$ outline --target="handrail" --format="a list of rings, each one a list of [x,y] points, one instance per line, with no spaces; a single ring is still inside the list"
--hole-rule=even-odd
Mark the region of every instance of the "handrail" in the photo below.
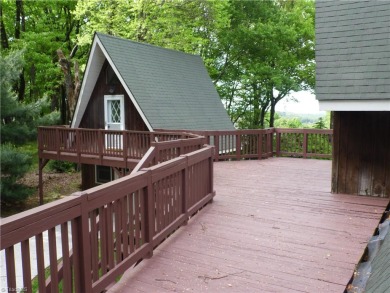
[[[159,130],[155,132],[139,131],[120,131],[88,129],[75,129],[59,127],[39,127],[39,158],[53,159],[74,160],[81,164],[81,158],[85,154],[84,163],[97,163],[104,164],[111,161],[103,160],[108,157],[123,157],[122,161],[110,160],[116,164],[123,164],[126,169],[131,164],[135,167],[154,143],[172,141],[171,151],[180,140],[188,142],[193,138],[204,138],[204,143],[214,145],[216,150],[214,156],[214,161],[237,159],[260,159],[274,156],[291,156],[307,158],[313,157],[322,158],[331,158],[333,130],[305,129],[288,129],[278,128],[224,131],[163,130]],[[115,148],[116,144],[124,147]],[[77,157],[70,154],[77,154]]]
[[[181,155],[189,153],[193,151],[201,149],[205,143],[205,138],[200,136],[198,137],[158,142],[152,142],[151,146],[144,156],[136,166],[131,173],[132,174],[138,172],[141,168],[152,166],[169,160],[177,157]]]
[[[266,129],[232,130],[212,131],[191,131],[192,133],[204,136],[207,144],[215,145],[214,161],[226,160],[257,159],[268,158],[274,156],[285,156],[309,158],[325,158],[330,159],[332,156],[332,148],[333,130],[329,129],[300,129],[278,128],[270,128]],[[177,130],[177,132],[191,132],[188,130]]]
[[[227,131],[161,132],[139,132],[74,129],[55,127],[41,127],[39,133],[39,151],[53,152],[57,156],[64,152],[63,148],[78,155],[83,151],[88,150],[87,145],[94,141],[104,142],[105,135],[121,135],[125,146],[131,145],[127,137],[132,137],[139,146],[148,147],[144,152],[144,156],[132,174],[114,181],[16,215],[0,220],[1,250],[5,250],[8,288],[16,288],[15,264],[16,244],[21,244],[22,269],[24,276],[24,287],[31,291],[31,277],[30,242],[36,243],[39,292],[46,291],[46,285],[43,238],[46,232],[49,241],[50,283],[51,290],[55,291],[61,279],[64,292],[70,291],[73,286],[77,292],[99,292],[106,288],[115,278],[141,259],[152,255],[154,247],[181,225],[194,213],[213,198],[213,160],[222,160],[255,158],[260,159],[276,156],[328,157],[331,150],[332,130],[263,129],[259,130]],[[99,156],[106,156],[105,149],[89,145],[92,153],[97,151]],[[62,265],[58,265],[57,247],[60,243],[62,254]],[[61,235],[57,245],[56,233]],[[205,145],[205,143],[215,145],[215,148]]]
[[[134,159],[139,160],[142,158],[153,142],[158,142],[182,139],[196,138],[200,136],[195,134],[181,133],[168,131],[160,132],[136,131],[120,130],[122,131],[99,129],[69,128],[60,127],[38,127],[38,143],[39,157],[41,158],[76,161],[78,163],[83,163],[80,156],[84,155],[88,158],[94,158],[98,159],[102,162],[104,157],[123,158],[126,163],[128,159]]]
[[[7,288],[17,288],[15,269],[16,243],[21,245],[22,258],[23,286],[28,292],[32,292],[31,275],[30,241],[35,243],[37,254],[36,265],[38,269],[38,286],[40,292],[46,292],[45,261],[43,241],[47,232],[49,243],[48,248],[50,268],[50,287],[53,292],[57,291],[61,280],[64,292],[71,292],[73,286],[76,292],[101,292],[126,270],[143,258],[151,257],[156,246],[175,230],[188,220],[191,215],[213,199],[215,193],[213,186],[213,147],[205,146],[200,149],[186,154],[182,154],[175,158],[151,167],[142,169],[135,173],[105,184],[74,194],[62,199],[1,220],[0,229],[1,242],[0,249],[6,252]],[[62,265],[58,265],[59,257],[57,249],[62,250]],[[56,240],[56,233],[60,235],[60,241]]]

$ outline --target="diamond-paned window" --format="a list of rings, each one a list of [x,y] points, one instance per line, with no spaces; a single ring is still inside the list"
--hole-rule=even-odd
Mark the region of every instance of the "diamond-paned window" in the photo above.
[[[110,104],[111,116],[110,114],[111,122],[112,123],[120,123],[121,121],[121,113],[120,104],[120,100],[112,100]]]

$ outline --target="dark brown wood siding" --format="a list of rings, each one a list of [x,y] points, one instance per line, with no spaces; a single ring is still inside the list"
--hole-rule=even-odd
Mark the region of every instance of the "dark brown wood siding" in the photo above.
[[[104,122],[104,95],[124,95],[125,99],[125,128],[128,130],[137,130],[146,131],[148,130],[146,125],[130,99],[123,86],[120,82],[107,83],[106,71],[111,67],[106,60],[102,68],[96,84],[80,125],[81,128],[87,128],[102,129],[105,127]]]
[[[390,197],[390,112],[334,112],[334,142],[332,172],[332,193],[340,193],[386,197]]]
[[[81,129],[82,128],[104,129],[104,95],[124,95],[125,106],[125,130],[134,130],[147,131],[148,129],[125,90],[123,86],[119,81],[115,82],[107,82],[107,70],[110,70],[110,66],[107,60],[103,66],[83,117],[80,124]],[[82,171],[82,189],[84,190],[96,186],[95,179],[95,166],[91,165],[85,165],[83,164],[81,169]],[[110,88],[114,90],[110,92]]]

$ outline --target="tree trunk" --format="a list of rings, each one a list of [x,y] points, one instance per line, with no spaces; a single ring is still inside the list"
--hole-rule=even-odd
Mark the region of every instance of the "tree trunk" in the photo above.
[[[22,0],[16,0],[16,5],[15,22],[15,37],[16,39],[20,39],[21,25],[21,19],[23,7],[23,3]]]
[[[64,74],[65,79],[64,82],[66,101],[67,101],[66,106],[66,124],[72,120],[76,104],[76,99],[79,93],[80,87],[81,86],[79,76],[79,67],[76,61],[74,66],[75,72],[75,76],[73,81],[71,69],[71,62],[66,58],[61,49],[57,49],[57,54],[59,58],[59,63]]]
[[[63,85],[61,85],[60,90],[61,101],[60,104],[61,122],[63,125],[67,124],[67,118],[66,120],[67,112],[66,94],[65,86]]]
[[[265,117],[267,108],[266,107],[262,107],[261,109],[260,124],[259,124],[261,129],[264,129],[265,123],[264,124],[265,120]]]
[[[23,6],[23,1],[21,0],[16,0],[16,4],[15,23],[15,39],[20,39],[21,35],[21,31],[25,31],[25,18]],[[23,67],[21,74],[20,74],[18,82],[15,83],[14,87],[17,93],[19,102],[24,100],[26,84],[25,85],[24,69]]]
[[[24,100],[25,92],[26,82],[25,84],[24,68],[23,68],[21,73],[19,77],[18,95],[18,99],[19,101],[23,101]]]
[[[275,104],[275,99],[273,99],[271,100],[270,113],[270,118],[269,125],[270,123],[269,127],[274,127],[275,108],[276,102]]]
[[[1,48],[3,49],[7,49],[9,48],[8,39],[5,28],[3,20],[2,3],[1,1],[0,3],[0,25],[1,43]]]

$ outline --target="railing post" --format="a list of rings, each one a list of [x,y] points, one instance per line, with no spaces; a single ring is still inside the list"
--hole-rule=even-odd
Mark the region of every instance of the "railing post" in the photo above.
[[[75,281],[74,283],[76,292],[84,292],[88,293],[92,292],[91,260],[91,254],[89,226],[88,206],[88,202],[87,195],[82,192],[78,192],[73,194],[75,196],[80,196],[81,216],[72,221],[72,232],[74,268],[74,275]]]
[[[219,143],[219,132],[215,132],[214,137],[214,143],[216,150],[214,156],[215,154],[214,158],[215,156],[215,161],[219,161],[219,154],[220,150]]]
[[[189,184],[188,180],[189,176],[188,163],[188,156],[182,156],[185,158],[186,162],[185,167],[182,171],[182,212],[180,213],[184,214],[186,219],[184,223],[182,224],[186,225],[188,222],[189,217],[188,210],[188,204],[189,188]]]
[[[150,144],[153,142],[155,142],[155,133],[154,132],[150,132]]]
[[[149,170],[147,172],[147,186],[144,190],[144,195],[143,193],[145,211],[144,215],[145,231],[145,242],[148,243],[148,251],[147,258],[151,258],[153,255],[153,240],[155,229],[155,209],[153,193],[152,172],[153,171]]]
[[[80,131],[77,127],[76,132],[76,145],[78,160],[79,165],[81,162],[81,142],[80,144],[81,139],[80,135]]]
[[[158,143],[154,143],[154,142],[150,145],[153,146],[154,146],[156,150],[155,159],[155,160],[154,164],[158,164],[160,160],[160,145]]]
[[[276,142],[276,156],[279,157],[280,157],[281,145],[281,133],[276,129],[275,128]]]
[[[307,130],[303,130],[303,136],[304,134],[303,141],[303,158],[307,158],[308,141],[308,135]]]
[[[210,189],[210,193],[214,193],[214,187],[213,170],[214,170],[213,163],[213,154],[215,150],[214,146],[211,150],[211,153],[209,159],[208,158],[209,164],[209,171]],[[213,201],[213,196],[210,201],[211,204]]]
[[[128,138],[127,133],[124,129],[122,132],[123,147],[122,145],[122,149],[123,157],[125,163],[125,167],[123,168],[127,168],[128,151]]]
[[[241,135],[239,130],[238,130],[233,133],[235,133],[236,141],[236,156],[237,160],[240,160],[241,158]]]
[[[99,156],[101,166],[102,164],[103,166],[103,149],[104,143],[103,138],[102,131],[100,128],[98,131],[98,139],[97,143]]]
[[[57,160],[60,160],[60,140],[59,129],[57,128],[55,129],[56,137],[56,142],[55,142],[57,153]]]
[[[179,151],[178,156],[179,156],[185,153],[183,151],[184,146],[183,148],[184,143],[184,139],[183,138],[179,140],[179,146],[178,153]]]
[[[263,145],[263,130],[259,130],[258,137],[258,146],[257,150],[258,152],[258,159],[260,160],[262,159]]]
[[[267,149],[267,157],[272,157],[273,155],[273,146],[272,144],[273,140],[274,130],[270,133],[271,132],[266,132]]]
[[[43,203],[43,170],[44,166],[43,159],[39,158],[39,181],[38,185],[39,193],[39,204],[42,205],[43,205],[44,201]]]

